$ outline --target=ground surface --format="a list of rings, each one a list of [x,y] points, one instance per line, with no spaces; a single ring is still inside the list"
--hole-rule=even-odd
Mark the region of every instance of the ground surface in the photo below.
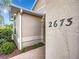
[[[45,59],[45,47],[43,46],[38,48],[37,48],[27,52],[21,54],[11,58],[9,59]]]
[[[16,56],[16,57],[20,55],[21,56],[22,53],[22,56],[23,56],[23,53],[25,53],[24,55],[26,54],[27,55],[30,51],[34,51],[35,53],[34,54],[38,53],[37,54],[41,54],[42,55],[42,53],[44,54],[44,44],[41,43],[39,43],[32,46],[29,46],[29,47],[24,48],[22,51],[19,51],[18,49],[15,49],[15,51],[12,53],[8,55],[0,54],[0,59],[9,59],[9,58],[14,58]],[[43,47],[43,48],[40,48]],[[37,49],[35,50],[35,49]],[[36,52],[35,51],[36,51]],[[43,52],[42,51],[43,51]],[[42,53],[41,53],[42,52]],[[29,57],[29,56],[28,56]],[[16,59],[16,58],[15,58]],[[24,58],[23,59],[24,59]]]
[[[12,53],[7,55],[3,54],[0,54],[0,59],[8,59],[21,53],[20,52],[18,49],[14,49],[16,50]]]

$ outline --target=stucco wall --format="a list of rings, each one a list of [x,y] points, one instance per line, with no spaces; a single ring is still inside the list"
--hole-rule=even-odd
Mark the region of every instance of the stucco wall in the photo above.
[[[33,45],[38,43],[41,42],[41,29],[42,27],[41,27],[41,20],[43,19],[41,17],[38,17],[38,16],[34,16],[30,14],[27,14],[27,13],[22,13],[21,15],[19,14],[16,15],[16,19],[15,22],[16,22],[16,35],[15,36],[16,36],[16,39],[15,41],[19,49],[20,47],[21,46],[21,48],[27,47],[27,46]],[[21,18],[21,23],[20,23],[20,18]],[[21,27],[21,30],[20,27]],[[22,33],[20,34],[20,33]],[[20,26],[21,25],[21,26]],[[20,32],[21,31],[21,32]],[[20,36],[21,35],[21,36]],[[21,40],[20,39],[21,39]],[[21,44],[21,45],[20,45]]]
[[[22,14],[22,27],[21,32],[22,30],[21,34],[22,32],[22,42],[26,42],[35,40],[39,39],[40,40],[39,43],[41,40],[41,20],[42,18],[31,15],[27,14]],[[33,44],[34,44],[34,43],[33,42]]]
[[[27,14],[22,14],[22,37],[31,36],[40,36],[41,34],[41,18]]]
[[[45,10],[45,6],[46,0],[37,0],[37,2],[33,10],[35,11],[39,11],[38,10],[41,12],[44,12]],[[41,10],[39,10],[39,9],[40,9]]]
[[[46,3],[46,8],[47,12],[46,19],[46,59],[79,59],[79,0],[47,0]],[[64,19],[63,23],[61,25],[61,23],[60,19],[61,20]]]

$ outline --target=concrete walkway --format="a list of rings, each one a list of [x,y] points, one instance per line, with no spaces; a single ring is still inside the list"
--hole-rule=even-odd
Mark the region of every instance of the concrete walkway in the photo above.
[[[11,59],[45,59],[45,47],[43,46],[44,47],[40,47],[36,49],[23,53],[14,57],[10,58]]]

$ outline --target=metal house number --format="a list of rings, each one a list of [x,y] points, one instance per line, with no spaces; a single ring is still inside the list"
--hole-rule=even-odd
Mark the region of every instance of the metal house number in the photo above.
[[[55,22],[50,21],[49,23],[49,27],[57,27],[59,24],[61,28],[61,26],[63,26],[65,19],[67,21],[67,25],[66,23],[65,26],[69,26],[72,25],[72,20],[73,18],[72,17],[67,19],[64,18],[59,21],[60,22],[60,24],[56,23],[58,22],[58,20],[53,21]]]

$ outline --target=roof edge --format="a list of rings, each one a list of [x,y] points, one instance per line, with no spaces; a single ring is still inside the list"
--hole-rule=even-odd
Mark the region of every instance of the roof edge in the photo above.
[[[37,16],[43,16],[44,14],[33,11],[22,7],[16,5],[11,3],[11,6],[16,8],[24,10],[22,11],[29,14],[31,14]]]

